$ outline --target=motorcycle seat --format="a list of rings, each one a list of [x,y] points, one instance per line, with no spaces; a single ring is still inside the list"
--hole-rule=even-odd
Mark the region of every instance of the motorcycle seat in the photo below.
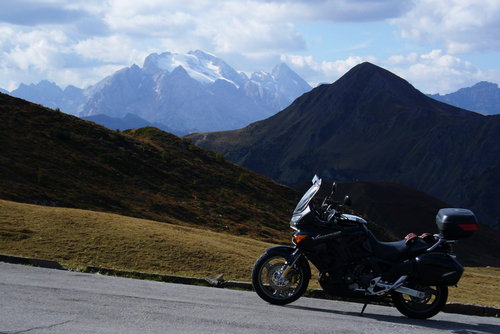
[[[370,242],[374,255],[384,260],[392,262],[397,261],[404,260],[416,255],[421,252],[425,250],[428,246],[426,242],[420,239],[416,240],[413,244],[409,244],[404,240],[397,241],[391,242],[382,242],[378,241],[375,237],[370,238]]]
[[[384,260],[391,261],[396,261],[402,259],[406,254],[408,250],[405,240],[398,241],[392,242],[382,242],[375,240],[371,244],[374,255]]]

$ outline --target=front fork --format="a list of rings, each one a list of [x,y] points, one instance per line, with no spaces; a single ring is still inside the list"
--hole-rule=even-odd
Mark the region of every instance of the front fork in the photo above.
[[[270,248],[266,249],[266,253],[270,256],[277,256],[285,259],[285,264],[281,266],[279,278],[282,279],[288,275],[289,275],[294,266],[301,266],[305,270],[304,274],[306,275],[307,279],[311,279],[311,269],[304,254],[297,247],[283,246],[275,246]]]
[[[291,257],[287,258],[285,265],[283,269],[283,277],[287,277],[293,267],[302,256],[302,254],[298,248],[296,248],[290,256]]]

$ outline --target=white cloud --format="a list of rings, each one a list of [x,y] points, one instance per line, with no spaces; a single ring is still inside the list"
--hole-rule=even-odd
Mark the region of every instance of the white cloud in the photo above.
[[[418,54],[414,52],[413,52],[406,55],[393,55],[388,58],[385,63],[390,66],[405,65],[412,64],[416,62],[418,58]]]
[[[239,52],[246,55],[268,53],[278,53],[305,50],[306,46],[305,42],[295,29],[293,22],[325,21],[338,22],[380,20],[395,17],[411,8],[411,1],[391,0],[324,0],[308,1],[291,0],[287,1],[253,0],[225,0],[216,2],[203,0],[193,1],[177,1],[146,0],[141,2],[126,0],[110,0],[103,18],[112,31],[138,35],[148,38],[161,38],[177,51],[187,51],[193,44],[212,52]]]
[[[149,37],[168,36],[183,34],[196,24],[196,18],[181,6],[177,8],[169,6],[168,3],[163,4],[158,2],[155,6],[150,1],[145,3],[141,2],[115,1],[110,1],[109,8],[104,14],[104,19],[112,31],[129,34],[133,36],[145,36]]]
[[[160,39],[168,43],[170,50],[184,52],[192,49],[194,44],[200,49],[205,49],[211,52],[222,52],[261,53],[263,49],[270,53],[275,51],[305,49],[305,44],[302,38],[297,33],[287,17],[288,10],[284,3],[278,2],[254,1],[221,1],[217,2],[199,1],[191,1],[187,3],[179,1],[158,1],[150,0],[145,2],[119,1],[109,1],[110,8],[105,15],[105,21],[111,30],[143,38]]]
[[[449,93],[455,91],[460,88],[471,85],[483,79],[485,73],[470,63],[452,55],[446,54],[441,50],[436,49],[428,53],[419,55],[413,54],[401,57],[410,61],[399,63],[393,63],[391,58],[386,62],[395,73],[409,81],[418,89],[426,93]]]
[[[147,56],[147,53],[134,49],[134,44],[132,40],[126,36],[118,35],[114,35],[107,37],[97,37],[78,42],[74,47],[76,54],[88,59],[98,60],[102,62],[116,64],[125,64],[134,63],[141,64],[143,59]]]
[[[352,56],[345,59],[334,61],[317,61],[312,56],[282,55],[281,60],[286,63],[310,83],[314,86],[320,83],[331,83],[339,78],[354,66],[363,62],[368,61],[385,68],[408,81],[416,88],[425,93],[449,93],[464,87],[470,86],[480,81],[486,80],[498,82],[500,71],[496,70],[482,70],[470,63],[456,56],[445,53],[441,50],[436,49],[424,54],[411,53],[400,55],[393,55],[385,59],[378,59],[374,57],[362,57]]]
[[[447,52],[454,54],[473,52],[482,52],[494,50],[500,50],[500,1],[496,0],[450,0],[446,1],[420,0],[415,2],[415,6],[404,15],[391,21],[400,27],[402,37],[408,39],[417,41],[425,45],[428,44],[439,43],[445,46]]]
[[[312,85],[315,86],[322,83],[331,83],[335,81],[357,64],[368,61],[374,63],[378,62],[376,58],[370,56],[366,57],[352,56],[342,60],[330,61],[316,61],[312,56],[282,55],[281,60],[286,63],[298,73],[307,81]]]
[[[34,31],[23,33],[17,33],[13,34],[11,29],[5,27],[3,30],[7,35],[9,39],[8,46],[3,48],[2,57],[0,64],[1,68],[8,68],[12,67],[23,71],[32,70],[40,73],[45,71],[48,67],[55,66],[60,66],[61,52],[65,47],[67,39],[64,33],[58,30]]]
[[[382,65],[410,82],[418,89],[425,93],[439,93],[443,94],[453,92],[461,88],[471,86],[480,81],[485,81],[498,82],[500,71],[495,69],[485,70],[479,68],[470,62],[466,61],[455,55],[448,54],[438,48],[430,52],[422,54],[411,53],[406,55],[396,55],[382,61]]]

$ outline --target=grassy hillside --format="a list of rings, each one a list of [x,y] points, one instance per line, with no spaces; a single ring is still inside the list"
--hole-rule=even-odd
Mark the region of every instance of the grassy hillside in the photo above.
[[[0,200],[0,253],[55,260],[68,267],[75,268],[91,265],[131,270],[202,277],[223,273],[228,277],[248,280],[253,262],[269,244],[247,238],[183,226],[181,222],[173,220],[169,223],[158,222],[98,212],[76,209],[57,208],[32,205]]]
[[[154,128],[146,128],[134,131],[122,132],[112,131],[93,123],[0,93],[0,198],[14,201],[62,207],[69,207],[109,212],[170,223],[173,218],[185,225],[204,227],[233,234],[251,236],[258,239],[270,241],[288,238],[287,222],[298,195],[295,191],[280,185],[269,179],[224,160],[222,155],[201,149],[187,141]]]
[[[225,278],[249,281],[251,269],[254,262],[264,249],[273,245],[248,238],[213,232],[202,229],[180,226],[180,222],[172,221],[172,224],[84,210],[46,207],[0,200],[0,253],[6,254],[55,260],[68,267],[77,269],[90,265],[145,272],[203,277],[212,277],[223,273]],[[500,306],[500,295],[497,284],[500,274],[500,268],[467,268],[458,288],[450,288],[450,301]],[[319,288],[314,279],[309,287]]]

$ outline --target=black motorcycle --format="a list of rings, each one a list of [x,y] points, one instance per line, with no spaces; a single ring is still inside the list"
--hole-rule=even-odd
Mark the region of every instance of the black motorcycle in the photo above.
[[[267,249],[254,265],[252,273],[252,283],[255,291],[263,299],[272,304],[284,305],[295,301],[306,291],[311,275],[309,260],[319,271],[318,281],[323,290],[329,295],[343,297],[363,297],[389,294],[395,307],[403,314],[411,318],[425,319],[435,315],[445,306],[448,295],[448,286],[456,285],[461,277],[464,269],[453,252],[452,247],[456,240],[470,236],[478,227],[477,220],[473,212],[467,209],[449,208],[439,210],[436,218],[439,234],[408,235],[404,240],[393,242],[380,242],[368,228],[366,220],[360,217],[346,213],[346,206],[350,206],[350,199],[347,195],[343,202],[336,202],[332,199],[336,188],[334,183],[331,193],[318,203],[315,197],[321,185],[321,180],[315,175],[311,187],[300,200],[294,211],[289,225],[295,232],[292,238],[293,246],[278,246]]]

